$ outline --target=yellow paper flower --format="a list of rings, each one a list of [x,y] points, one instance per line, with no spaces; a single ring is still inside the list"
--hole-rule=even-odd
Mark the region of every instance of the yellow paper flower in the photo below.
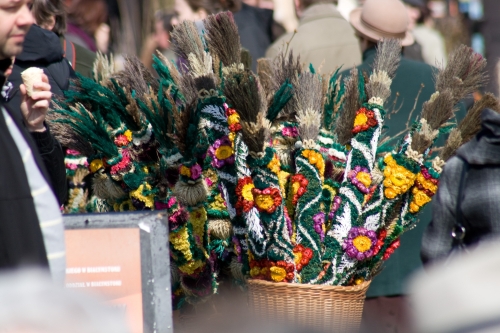
[[[220,160],[224,160],[230,157],[234,154],[234,151],[232,147],[231,146],[223,145],[218,148],[217,149],[215,153],[216,157]]]
[[[276,282],[280,282],[284,280],[286,276],[286,271],[284,268],[280,267],[272,267],[270,268],[271,276],[272,280]]]
[[[205,224],[207,219],[207,215],[206,211],[204,207],[201,207],[189,213],[189,220],[191,223],[193,227],[193,234],[197,236],[201,239],[203,239],[205,227]]]
[[[315,166],[318,170],[321,177],[323,177],[324,176],[325,164],[323,157],[320,153],[313,150],[304,150],[302,153],[303,156],[308,159],[309,163]]]
[[[227,119],[228,123],[228,125],[232,125],[240,122],[240,118],[238,114],[236,113],[231,114]]]
[[[368,119],[367,115],[364,113],[361,112],[356,115],[354,123],[354,126],[359,126],[363,125],[367,123]]]
[[[245,200],[249,201],[253,201],[254,200],[252,192],[252,189],[255,188],[254,184],[252,183],[247,183],[249,184],[245,184],[242,189],[242,196]]]
[[[275,156],[274,156],[272,160],[268,163],[267,168],[272,172],[278,175],[280,171],[281,167],[279,159]]]
[[[416,203],[412,201],[410,204],[409,208],[410,212],[414,214],[418,212],[419,212],[420,208]]]
[[[130,130],[126,130],[124,133],[124,134],[130,142],[131,140],[132,142],[132,132]]]
[[[417,176],[417,181],[425,188],[429,190],[434,193],[436,193],[438,188],[438,186],[429,180],[424,177],[422,173],[419,173]]]
[[[189,261],[192,260],[192,254],[190,250],[190,245],[188,241],[188,232],[185,226],[181,228],[176,232],[172,232],[169,234],[169,238],[170,242],[174,248],[182,253],[185,260]]]
[[[297,252],[292,253],[294,254],[294,262],[296,265],[299,264],[302,258],[302,252],[299,251]]]
[[[89,166],[90,171],[93,173],[97,172],[99,169],[103,168],[103,161],[100,159],[96,159],[92,161]]]
[[[222,197],[220,193],[216,195],[213,202],[209,205],[211,209],[220,210],[225,210],[226,208],[225,201]]]
[[[195,273],[199,268],[203,267],[204,263],[204,262],[200,260],[196,260],[187,263],[179,267],[179,270],[184,273],[190,275]]]
[[[371,240],[367,236],[361,235],[353,239],[352,243],[359,252],[365,252],[369,250],[371,248],[372,244]]]
[[[258,266],[251,268],[250,273],[251,277],[254,277],[260,275],[260,267],[256,267]]]
[[[147,184],[142,184],[135,190],[130,192],[130,194],[129,194],[131,198],[134,198],[144,203],[146,207],[151,208],[153,208],[154,204],[154,194],[152,194],[145,196],[143,193],[144,189],[148,190],[146,191],[151,191],[151,187],[150,185],[146,183]]]
[[[180,169],[180,174],[186,177],[190,178],[191,176],[191,172],[190,168],[186,167],[187,166],[182,165]]]
[[[274,204],[274,200],[271,195],[259,194],[255,196],[255,204],[260,208],[264,210],[269,210]]]
[[[369,173],[360,171],[362,172],[360,172],[357,173],[356,177],[364,186],[368,188],[371,184],[371,177]]]
[[[385,196],[389,199],[392,199],[399,195],[406,193],[413,185],[415,181],[417,175],[416,175],[402,166],[398,165],[392,155],[388,154],[384,159],[386,166],[384,170],[384,179],[383,184],[385,188],[384,191]]]
[[[430,202],[431,200],[431,198],[426,194],[422,191],[418,191],[415,195],[414,193],[414,198],[413,200],[417,205],[421,207]]]
[[[354,281],[354,284],[357,285],[358,285],[362,284],[365,280],[363,278],[359,277],[360,278],[356,278]]]
[[[282,193],[286,193],[286,186],[288,179],[288,178],[290,175],[288,172],[284,171],[280,171],[278,174],[278,179],[280,188],[282,192]]]

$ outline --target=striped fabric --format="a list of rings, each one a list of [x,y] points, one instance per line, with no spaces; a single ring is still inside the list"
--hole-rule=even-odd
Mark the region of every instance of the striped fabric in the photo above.
[[[35,207],[42,233],[52,276],[54,281],[59,284],[63,284],[65,277],[66,262],[64,236],[64,229],[62,217],[57,200],[38,167],[34,159],[30,148],[16,125],[8,113],[3,108],[2,110],[5,120],[10,133],[13,138],[22,157]]]

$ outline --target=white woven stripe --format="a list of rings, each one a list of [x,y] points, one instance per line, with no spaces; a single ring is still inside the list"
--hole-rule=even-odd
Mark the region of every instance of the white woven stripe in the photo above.
[[[65,251],[61,251],[61,252],[48,253],[47,256],[48,259],[51,260],[62,258],[65,256]]]
[[[45,228],[46,228],[61,224],[63,220],[61,217],[60,219],[56,219],[54,220],[41,222],[40,225],[42,229]]]
[[[340,191],[339,192],[347,197],[349,200],[355,207],[359,215],[362,211],[361,203],[357,200],[356,196],[353,191],[349,188],[345,187],[341,187]]]
[[[372,170],[374,162],[374,158],[372,155],[370,148],[366,145],[357,141],[354,137],[351,141],[352,148],[360,151],[363,155],[366,160],[369,167],[370,173]]]
[[[32,155],[31,149],[27,149],[24,153],[22,157],[22,160],[24,164],[25,164]]]
[[[31,192],[32,197],[36,197],[49,191],[50,191],[50,189],[48,185],[46,186],[45,186],[37,190]]]

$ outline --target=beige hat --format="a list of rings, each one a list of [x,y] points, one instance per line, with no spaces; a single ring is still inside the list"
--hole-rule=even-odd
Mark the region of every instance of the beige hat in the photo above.
[[[414,43],[414,39],[411,33],[407,30],[409,22],[407,11],[403,3],[398,0],[366,0],[363,7],[355,9],[350,13],[350,23],[359,33],[370,40],[377,42],[382,39],[387,38],[398,38],[402,40],[402,46],[407,46]]]

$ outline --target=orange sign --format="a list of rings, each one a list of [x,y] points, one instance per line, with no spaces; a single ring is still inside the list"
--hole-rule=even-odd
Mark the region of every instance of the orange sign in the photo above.
[[[143,317],[141,271],[140,246],[140,230],[133,228],[122,228],[118,229],[65,230],[67,259],[66,280],[66,287],[79,289],[100,295],[111,304],[124,309],[132,333],[143,333]]]

